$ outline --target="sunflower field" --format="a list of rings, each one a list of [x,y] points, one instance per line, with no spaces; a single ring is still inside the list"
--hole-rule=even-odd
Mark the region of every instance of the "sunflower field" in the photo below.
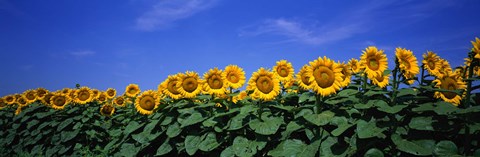
[[[420,63],[411,50],[396,47],[395,56],[387,57],[383,51],[373,46],[366,48],[358,59],[352,59],[347,62],[336,62],[324,55],[304,65],[296,74],[291,62],[280,60],[271,68],[260,68],[247,80],[243,68],[231,64],[223,69],[213,68],[201,75],[192,71],[171,75],[158,85],[157,90],[141,90],[137,84],[129,84],[121,94],[116,89],[110,88],[105,91],[78,85],[74,88],[66,88],[56,91],[50,91],[44,88],[28,90],[20,94],[7,95],[0,98],[0,154],[11,156],[237,156],[367,156],[371,157],[394,156],[480,156],[480,76],[480,39],[476,38],[471,51],[463,54],[467,57],[463,66],[452,68],[447,61],[433,52],[425,52]],[[393,59],[395,64],[393,69],[388,69],[388,59]]]

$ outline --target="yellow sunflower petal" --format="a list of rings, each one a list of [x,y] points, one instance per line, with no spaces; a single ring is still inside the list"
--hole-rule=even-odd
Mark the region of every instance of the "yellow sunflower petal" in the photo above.
[[[278,77],[281,82],[287,82],[294,78],[294,69],[291,63],[286,60],[279,60],[281,61],[277,61],[275,66],[273,67],[273,71],[276,77]]]
[[[379,50],[375,47],[373,46],[369,46],[371,47],[366,48],[361,57],[360,62],[360,68],[363,69],[369,79],[373,80],[378,75],[382,75],[384,71],[388,68],[388,64],[386,55],[383,52],[383,50]]]
[[[137,96],[141,91],[138,85],[136,84],[130,84],[126,87],[125,94],[126,96],[133,97]]]
[[[64,109],[67,105],[67,104],[71,102],[70,96],[69,98],[66,94],[60,93],[56,93],[58,94],[53,95],[51,99],[50,100],[50,105],[53,109],[60,110]]]
[[[109,116],[113,115],[115,111],[115,107],[111,104],[104,104],[100,109],[100,113],[105,116]]]
[[[93,91],[92,91],[87,87],[81,87],[81,88],[75,91],[75,95],[73,101],[78,104],[85,104],[91,102],[93,99],[93,95],[94,97]]]
[[[296,76],[298,79],[297,78],[297,83],[300,88],[304,90],[308,90],[312,89],[312,82],[310,80],[310,75],[308,75],[308,71],[309,67],[308,65],[304,65],[297,74]]]
[[[423,58],[422,62],[425,70],[426,69],[429,73],[430,75],[434,75],[434,76],[438,75],[438,70],[440,69],[441,65],[439,61],[439,59],[440,59],[438,55],[431,51],[427,51],[427,53],[425,54],[423,54]]]
[[[412,51],[404,48],[396,48],[396,49],[395,53],[398,61],[399,67],[404,77],[408,79],[413,79],[419,72],[419,67],[417,62],[417,58],[414,56]],[[409,80],[408,82],[409,84],[413,84],[414,80]]]
[[[434,86],[440,89],[451,90],[466,89],[466,83],[461,79],[463,78],[458,77],[454,74],[450,72],[446,72],[443,76],[436,79],[433,82],[437,84]],[[462,98],[462,96],[457,94],[453,92],[442,92],[436,91],[434,95],[435,98],[440,98],[445,101],[453,104],[457,107],[459,105]]]
[[[222,76],[224,81],[225,80],[226,80],[227,86],[231,88],[235,89],[239,88],[243,86],[246,80],[245,73],[242,68],[241,68],[236,65],[228,65],[227,67],[226,65],[224,72]]]
[[[116,90],[112,88],[108,88],[106,91],[107,98],[110,99],[114,98],[116,95]]]
[[[350,67],[351,72],[353,73],[357,73],[361,70],[360,68],[359,61],[357,59],[353,58],[349,60],[348,64]]]
[[[159,85],[159,90],[162,90],[162,93],[166,94],[168,96],[173,99],[180,99],[182,96],[180,92],[179,93],[178,88],[176,85],[179,80],[179,77],[177,77],[181,74],[178,74],[174,75],[169,75],[167,79]]]

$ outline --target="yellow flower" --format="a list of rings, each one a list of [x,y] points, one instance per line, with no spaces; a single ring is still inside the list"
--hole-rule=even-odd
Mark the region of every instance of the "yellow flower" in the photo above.
[[[275,75],[280,81],[285,83],[286,82],[290,81],[294,76],[294,69],[291,63],[286,60],[279,60],[281,61],[277,61],[275,66],[273,67],[273,71]]]
[[[292,85],[293,87],[297,81],[297,80],[294,76],[293,78],[286,82],[283,82],[283,86],[286,90],[287,88],[287,92],[291,89]]]
[[[343,74],[341,83],[341,87],[345,87],[349,85],[351,81],[351,73],[352,75],[351,69],[349,65],[344,63],[337,63],[338,67],[342,69],[341,73]]]
[[[28,104],[30,104],[36,101],[37,99],[37,95],[35,90],[28,90],[24,92],[23,95],[25,97],[27,105]]]
[[[61,110],[65,108],[67,104],[71,102],[70,96],[69,98],[66,94],[60,93],[55,93],[51,98],[50,103],[52,108],[56,110]]]
[[[92,93],[93,93],[92,98],[94,100],[95,100],[99,97],[100,93],[101,92],[97,89],[91,89]]]
[[[4,99],[5,98],[0,98],[0,110],[6,107],[7,105],[7,104]]]
[[[116,90],[112,88],[108,88],[106,91],[107,98],[110,99],[114,98],[116,95]]]
[[[228,88],[229,87],[235,89],[239,88],[243,86],[246,80],[245,75],[245,73],[242,68],[241,68],[236,65],[228,65],[225,69],[223,74],[222,76],[224,81],[225,79]]]
[[[373,84],[378,86],[382,88],[385,88],[389,83],[390,74],[386,75],[385,75],[381,74],[383,75],[379,75],[374,79],[372,80]]]
[[[375,46],[371,46],[367,48],[366,49],[363,53],[360,60],[360,68],[363,69],[369,79],[373,80],[377,75],[382,75],[384,71],[388,68],[388,64],[386,55],[383,52],[383,50],[378,50]]]
[[[184,74],[182,74],[179,76],[179,80],[176,85],[178,89],[178,90],[182,95],[183,97],[188,98],[194,98],[201,92],[202,88],[202,80],[201,80],[196,72],[192,72],[188,71]]]
[[[76,103],[81,104],[85,104],[91,102],[93,99],[93,95],[94,95],[92,91],[87,87],[81,87],[80,89],[76,90],[74,94],[75,94],[73,101]]]
[[[225,81],[222,79],[223,71],[218,69],[218,68],[210,69],[210,70],[204,74],[203,87],[204,92],[208,94],[217,95],[225,94],[227,86],[227,81]]]
[[[130,84],[126,87],[125,94],[126,95],[130,97],[134,97],[138,95],[141,91],[138,85],[136,84]]]
[[[397,59],[398,59],[399,67],[402,72],[403,76],[407,79],[413,79],[419,72],[419,67],[417,63],[417,58],[414,56],[412,51],[404,48],[396,48],[396,51],[395,51]],[[409,84],[413,84],[414,80],[410,80],[406,82]]]
[[[72,89],[68,88],[63,88],[60,92],[66,95],[69,95],[67,94],[71,93]]]
[[[24,96],[26,95],[21,95],[21,97],[18,97],[16,100],[16,102],[18,105],[23,107],[28,105],[29,103],[28,99]]]
[[[107,96],[106,92],[100,92],[98,97],[97,100],[99,103],[103,103],[107,101],[108,100],[108,96]]]
[[[357,59],[353,58],[349,60],[348,64],[350,67],[351,72],[356,73],[357,73],[361,70],[360,68],[359,61]]]
[[[49,91],[47,89],[43,88],[37,88],[36,91],[37,96],[37,100],[42,100],[47,93],[49,93]]]
[[[146,90],[148,91],[144,91],[141,95],[137,96],[136,100],[135,101],[135,106],[137,110],[140,114],[148,115],[152,114],[154,110],[158,107],[160,99],[159,101],[159,99],[157,93],[151,90]]]
[[[44,105],[48,106],[52,105],[50,103],[51,99],[54,94],[49,92],[49,93],[46,94],[41,100],[41,101]]]
[[[126,106],[126,101],[124,97],[122,96],[118,97],[116,97],[113,101],[117,106],[124,107]]]
[[[463,82],[461,78],[457,76],[450,72],[446,72],[442,77],[439,77],[432,82],[437,84],[434,86],[440,89],[449,90],[451,90],[466,89],[466,85],[465,82]],[[434,95],[435,98],[440,98],[447,102],[452,103],[456,106],[458,106],[459,105],[462,98],[462,96],[457,94],[453,92],[440,92],[436,91]]]
[[[438,77],[442,78],[442,77],[448,73],[452,73],[453,72],[451,67],[448,61],[444,59],[441,59],[441,58],[437,61],[440,63],[440,67],[438,71],[435,76]]]
[[[9,105],[11,105],[15,103],[16,102],[16,98],[15,95],[8,95],[4,97],[5,102]]]
[[[18,106],[15,112],[15,115],[19,115],[20,114],[22,110],[22,106]]]
[[[260,69],[252,74],[252,76],[249,81],[248,84],[247,90],[249,89],[253,90],[253,94],[255,97],[266,101],[274,99],[280,92],[280,87],[279,83],[280,83],[278,78],[274,76],[274,73],[267,70],[263,68],[260,68]]]
[[[422,62],[424,66],[424,70],[425,68],[429,73],[430,75],[434,75],[434,76],[438,75],[438,71],[441,66],[440,62],[439,61],[440,57],[438,55],[431,51],[429,51],[425,54],[423,54],[423,58],[424,58]]]
[[[312,82],[310,82],[310,75],[308,75],[308,71],[309,67],[308,65],[304,65],[301,69],[297,74],[296,76],[298,79],[297,78],[297,83],[299,87],[300,88],[304,90],[308,90],[312,88]]]
[[[325,97],[335,93],[339,90],[342,85],[342,69],[333,61],[325,56],[323,58],[319,57],[318,59],[311,62],[310,63],[310,67],[308,70],[308,75],[310,75],[310,82],[312,82],[312,88],[316,93],[317,94]]]
[[[247,92],[245,91],[241,91],[240,93],[232,98],[232,102],[236,104],[237,104],[237,102],[246,98],[247,96]]]
[[[475,39],[475,43],[474,41],[471,41],[471,42],[473,46],[472,50],[475,54],[474,58],[480,59],[480,39],[476,37]]]
[[[101,115],[108,116],[114,115],[113,114],[115,111],[115,109],[113,105],[111,104],[104,104],[100,109],[100,111]]]
[[[177,77],[181,74],[177,74],[175,75],[169,75],[167,79],[159,85],[159,90],[162,90],[162,94],[163,93],[169,96],[170,98],[175,99],[179,99],[181,98],[181,94],[178,90],[178,88],[176,85],[179,80],[179,77]]]

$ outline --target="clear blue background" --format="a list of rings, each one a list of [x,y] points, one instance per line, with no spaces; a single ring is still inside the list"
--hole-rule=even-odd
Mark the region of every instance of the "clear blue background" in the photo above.
[[[394,1],[378,0],[374,1],[298,0],[259,1],[255,0],[168,0],[163,1],[143,0],[105,0],[101,1],[51,0],[34,1],[0,0],[0,96],[22,92],[28,89],[44,87],[52,91],[67,87],[74,88],[76,83],[103,90],[113,86],[122,94],[126,85],[137,82],[142,90],[155,89],[168,75],[193,70],[203,75],[208,69],[216,67],[223,68],[229,64],[235,64],[245,69],[247,78],[260,67],[272,68],[278,60],[285,59],[293,63],[295,70],[320,56],[326,56],[337,61],[347,61],[351,58],[359,58],[362,50],[371,44],[385,51],[392,67],[395,47],[404,47],[413,51],[421,63],[421,55],[430,49],[449,61],[453,67],[460,65],[471,47],[470,42],[480,35],[480,23],[479,16],[480,0],[448,0]]]

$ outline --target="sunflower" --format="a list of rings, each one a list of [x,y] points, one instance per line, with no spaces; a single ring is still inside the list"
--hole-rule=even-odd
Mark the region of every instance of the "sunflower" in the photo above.
[[[50,93],[45,94],[45,95],[41,100],[42,103],[47,106],[51,105],[50,102],[51,99],[54,94],[49,92]]]
[[[383,50],[379,50],[375,47],[373,46],[369,46],[371,47],[366,48],[362,55],[359,63],[361,69],[364,69],[364,71],[367,75],[368,78],[372,80],[378,75],[382,75],[384,71],[388,68],[388,64],[386,55],[383,52]]]
[[[279,78],[275,77],[274,73],[270,71],[263,68],[260,68],[260,69],[252,74],[252,76],[249,81],[248,84],[249,87],[246,89],[250,89],[254,91],[255,98],[258,98],[266,101],[274,99],[280,92],[280,85]]]
[[[50,92],[46,89],[44,88],[37,88],[36,91],[37,95],[37,99],[40,100],[42,100],[47,93],[48,93]]]
[[[372,80],[373,84],[378,86],[382,88],[384,88],[389,84],[390,74],[386,75],[382,74],[383,75],[379,75],[374,79]]]
[[[106,91],[107,98],[110,99],[114,98],[116,95],[116,90],[112,88],[108,88]]]
[[[236,104],[237,104],[237,102],[246,98],[248,94],[246,91],[241,91],[240,93],[232,98],[232,102]]]
[[[118,97],[116,97],[113,101],[115,105],[122,107],[125,107],[126,105],[126,101],[124,97],[122,96]]]
[[[95,100],[99,97],[100,93],[101,92],[97,89],[91,89],[92,93],[93,93],[92,98],[94,100]]]
[[[75,91],[74,96],[75,94],[73,101],[76,103],[81,104],[85,104],[91,102],[93,99],[93,95],[94,95],[92,91],[87,87],[81,87],[81,88]]]
[[[361,70],[360,68],[359,61],[357,59],[353,58],[349,60],[347,64],[350,66],[350,69],[352,73],[357,73]]]
[[[319,95],[323,96],[327,96],[332,94],[339,90],[342,85],[342,76],[343,78],[342,70],[335,62],[325,56],[323,58],[319,57],[318,59],[311,62],[310,61],[310,66],[307,73],[310,77],[310,82],[312,82],[312,89]]]
[[[308,90],[312,88],[312,82],[310,82],[310,77],[307,72],[309,67],[308,65],[304,65],[297,74],[296,76],[297,80],[297,83],[300,88],[304,90]]]
[[[140,114],[148,115],[152,114],[154,110],[158,107],[160,101],[157,94],[153,91],[151,90],[147,90],[137,97],[135,101],[135,106],[137,110]]]
[[[222,79],[223,71],[218,69],[218,68],[210,69],[210,70],[204,74],[203,87],[204,91],[209,94],[219,95],[224,94],[227,90],[227,85],[226,81]]]
[[[447,71],[442,77],[439,77],[432,82],[437,84],[434,86],[440,89],[449,90],[457,90],[462,89],[462,90],[466,89],[466,83],[462,81],[463,80],[452,73]],[[457,106],[459,105],[462,98],[462,96],[457,94],[458,93],[450,92],[442,92],[436,91],[434,95],[435,98],[440,98],[447,102],[451,103]]]
[[[419,72],[419,67],[417,63],[417,58],[414,56],[412,51],[404,48],[396,48],[396,51],[395,51],[398,62],[400,64],[399,67],[402,72],[404,77],[408,79],[413,79]],[[414,80],[410,80],[406,82],[413,85]]]
[[[15,112],[15,115],[19,115],[20,114],[22,110],[22,106],[18,106]]]
[[[70,90],[70,91],[67,96],[73,101],[75,99],[76,95],[75,94],[77,90],[78,89],[74,89]]]
[[[113,115],[113,114],[115,111],[115,106],[114,108],[113,104],[104,104],[100,109],[100,113],[105,116],[109,116]]]
[[[7,104],[4,99],[5,98],[0,98],[0,110],[6,107],[7,105]]]
[[[37,95],[35,90],[28,90],[24,92],[23,95],[26,99],[28,105],[29,104],[35,102],[37,99]]]
[[[474,41],[471,41],[471,42],[473,46],[472,50],[475,54],[474,58],[480,59],[480,39],[476,37],[475,39],[475,43]]]
[[[176,87],[177,87],[179,92],[181,93],[183,97],[188,98],[193,98],[197,96],[202,90],[202,80],[201,80],[196,72],[195,72],[188,71],[184,74],[179,75],[179,81],[177,81]]]
[[[245,73],[242,68],[241,68],[236,65],[228,65],[227,67],[226,65],[224,72],[222,76],[224,81],[225,79],[226,81],[227,87],[229,87],[235,89],[239,88],[243,86],[246,80]]]
[[[280,82],[284,83],[290,81],[294,76],[294,69],[291,63],[286,60],[279,60],[281,61],[277,61],[275,66],[273,67],[273,71],[275,75],[275,76],[279,78]]]
[[[15,103],[16,102],[16,98],[15,95],[8,95],[4,97],[5,102],[9,105],[11,105]]]
[[[453,72],[451,67],[448,61],[444,59],[441,59],[441,58],[437,61],[441,64],[440,65],[439,69],[435,76],[440,78],[447,74],[447,73],[451,73]]]
[[[130,84],[126,87],[125,94],[126,95],[130,97],[134,97],[138,95],[141,91],[138,85],[136,84]]]
[[[68,95],[71,91],[73,89],[67,88],[62,88],[64,89],[60,90],[60,92],[66,95]]]
[[[98,97],[97,100],[99,103],[103,103],[107,101],[108,100],[108,96],[107,96],[106,92],[100,92]]]
[[[56,110],[60,110],[64,109],[67,104],[71,102],[70,96],[69,98],[66,94],[61,93],[57,93],[52,96],[50,100],[51,107]]]
[[[341,83],[341,87],[345,87],[349,85],[351,81],[351,76],[352,72],[350,67],[349,64],[341,63],[340,62],[336,65],[338,65],[338,67],[342,69],[341,73],[343,74]]]
[[[178,76],[182,74],[177,74],[175,75],[169,75],[167,79],[159,85],[159,90],[162,90],[162,94],[163,93],[169,96],[170,98],[175,99],[180,99],[182,95],[181,94],[178,90],[178,88],[176,85],[179,80],[179,78]]]
[[[296,89],[290,88],[293,87],[295,85],[296,85],[297,80],[294,76],[293,78],[286,82],[285,81],[283,85],[286,90],[287,93],[296,93],[299,91]]]
[[[434,75],[434,76],[438,75],[438,71],[441,66],[440,62],[439,61],[440,57],[438,55],[431,51],[427,51],[427,53],[425,54],[423,54],[423,58],[422,62],[424,66],[424,70],[425,68],[429,73],[430,75]]]

